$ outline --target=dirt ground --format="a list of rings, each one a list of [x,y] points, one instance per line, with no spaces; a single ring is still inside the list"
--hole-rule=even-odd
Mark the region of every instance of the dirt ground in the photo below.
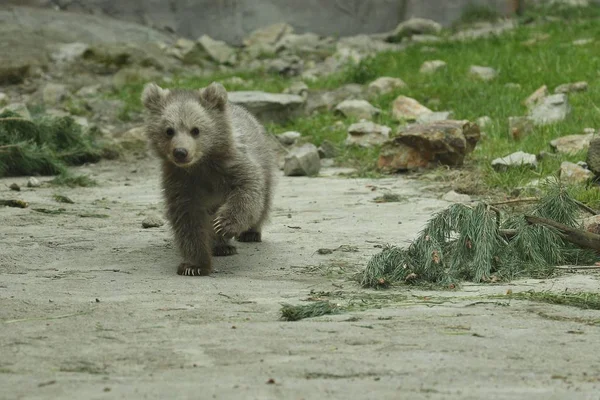
[[[216,259],[217,273],[210,277],[181,277],[175,271],[179,260],[167,226],[143,229],[142,219],[162,211],[156,164],[146,160],[135,165],[111,162],[85,168],[101,185],[91,188],[23,188],[20,193],[7,189],[13,181],[25,186],[26,179],[0,179],[0,198],[19,198],[30,202],[29,209],[0,208],[0,399],[8,399],[448,399],[600,399],[600,325],[586,324],[585,320],[600,319],[600,312],[518,301],[507,302],[484,299],[482,295],[532,289],[599,291],[598,274],[571,274],[543,281],[528,280],[493,286],[467,285],[458,292],[425,292],[408,288],[377,292],[361,289],[349,278],[385,243],[403,244],[415,237],[431,214],[449,205],[417,182],[399,177],[374,181],[336,177],[280,178],[272,221],[259,244],[238,244],[239,255]],[[301,304],[314,291],[338,292],[341,300],[351,298],[365,307],[359,311],[292,322],[280,321],[281,303]],[[386,188],[406,198],[403,202],[379,204],[371,201]],[[56,193],[70,197],[75,204],[59,204],[51,198]],[[66,209],[59,216],[37,212],[33,208]],[[319,248],[337,249],[330,254],[317,254]]]

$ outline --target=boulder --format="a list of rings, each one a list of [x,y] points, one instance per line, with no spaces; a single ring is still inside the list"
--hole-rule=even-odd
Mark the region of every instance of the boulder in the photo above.
[[[473,151],[480,137],[480,132],[477,125],[465,120],[446,120],[420,125],[411,125],[400,129],[396,137],[386,142],[382,147],[378,161],[378,168],[386,172],[391,172],[421,168],[439,164],[453,166],[461,166],[467,154]]]

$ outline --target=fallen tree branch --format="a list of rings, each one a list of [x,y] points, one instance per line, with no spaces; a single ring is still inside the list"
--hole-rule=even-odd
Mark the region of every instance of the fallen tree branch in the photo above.
[[[590,207],[581,202],[577,200],[573,199],[574,202],[583,210],[593,215],[598,215],[598,212]]]
[[[558,266],[554,267],[557,269],[566,270],[600,270],[600,266],[573,266],[570,265],[566,266]]]
[[[488,205],[493,206],[506,205],[519,203],[530,202],[535,202],[541,200],[537,197],[527,197],[525,198],[520,198],[502,201],[490,203],[488,203]]]
[[[557,229],[562,238],[580,247],[585,248],[592,249],[600,253],[600,235],[589,232],[587,232],[565,225],[549,219],[533,216],[525,216],[526,221],[530,224],[546,226]]]

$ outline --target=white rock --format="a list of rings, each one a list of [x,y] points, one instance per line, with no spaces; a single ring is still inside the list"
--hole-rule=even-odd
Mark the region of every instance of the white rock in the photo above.
[[[492,161],[492,166],[495,170],[500,171],[504,171],[512,167],[528,167],[533,168],[537,167],[537,160],[534,154],[527,153],[519,151],[504,157],[498,158]]]
[[[364,100],[346,100],[336,105],[335,111],[347,117],[353,117],[363,119],[370,119],[376,115],[380,114],[381,110],[375,107],[368,102]]]
[[[321,166],[320,159],[317,147],[310,142],[299,147],[294,148],[285,156],[284,167],[284,174],[287,176],[313,176],[318,174]]]
[[[441,69],[446,68],[447,64],[445,61],[439,60],[433,60],[429,61],[425,61],[420,68],[420,73],[426,74],[430,74],[435,72]]]
[[[453,190],[452,190],[443,195],[442,200],[455,203],[470,203],[472,200],[470,196],[465,194],[460,194]]]
[[[493,120],[488,116],[482,116],[476,120],[477,125],[482,129],[489,126],[493,123]]]
[[[375,94],[379,95],[386,94],[392,92],[397,89],[407,88],[407,86],[405,82],[398,78],[390,77],[380,77],[368,85],[368,92],[371,94]]]
[[[404,120],[413,121],[423,114],[432,113],[432,110],[424,106],[414,99],[403,95],[397,97],[394,101],[392,105],[392,115],[394,119],[399,120]]]
[[[554,94],[543,99],[530,111],[530,117],[535,125],[546,125],[564,120],[571,111],[567,96],[564,94]]]
[[[288,145],[292,145],[302,136],[301,133],[294,131],[289,131],[280,134],[276,136],[280,143],[287,146]]]
[[[565,161],[561,163],[560,172],[560,178],[562,181],[566,181],[570,183],[581,183],[585,182],[594,176],[593,172],[578,165],[571,162]]]
[[[357,145],[363,147],[371,147],[383,144],[388,139],[391,132],[391,128],[383,125],[379,125],[369,121],[362,120],[358,123],[352,124],[348,129],[348,136],[346,140],[346,145]]]
[[[496,70],[490,67],[473,65],[475,66],[470,66],[469,74],[477,78],[485,81],[489,81],[495,78],[498,74]]]
[[[29,187],[33,188],[40,187],[41,185],[40,181],[36,178],[34,177],[30,177],[27,182],[27,187]]]
[[[451,119],[453,113],[450,111],[440,111],[438,112],[424,113],[418,116],[415,123],[422,124],[426,124],[434,122],[443,121]]]

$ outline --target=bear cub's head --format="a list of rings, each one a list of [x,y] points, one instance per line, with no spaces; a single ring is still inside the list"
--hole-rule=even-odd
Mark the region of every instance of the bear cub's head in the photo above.
[[[208,86],[199,90],[177,89],[164,89],[154,83],[148,83],[142,92],[141,99],[144,106],[150,113],[147,123],[147,134],[152,148],[156,154],[164,160],[170,161],[177,166],[186,168],[192,166],[210,154],[216,154],[226,151],[230,141],[231,133],[228,115],[228,98],[226,90],[221,84],[214,82]]]

